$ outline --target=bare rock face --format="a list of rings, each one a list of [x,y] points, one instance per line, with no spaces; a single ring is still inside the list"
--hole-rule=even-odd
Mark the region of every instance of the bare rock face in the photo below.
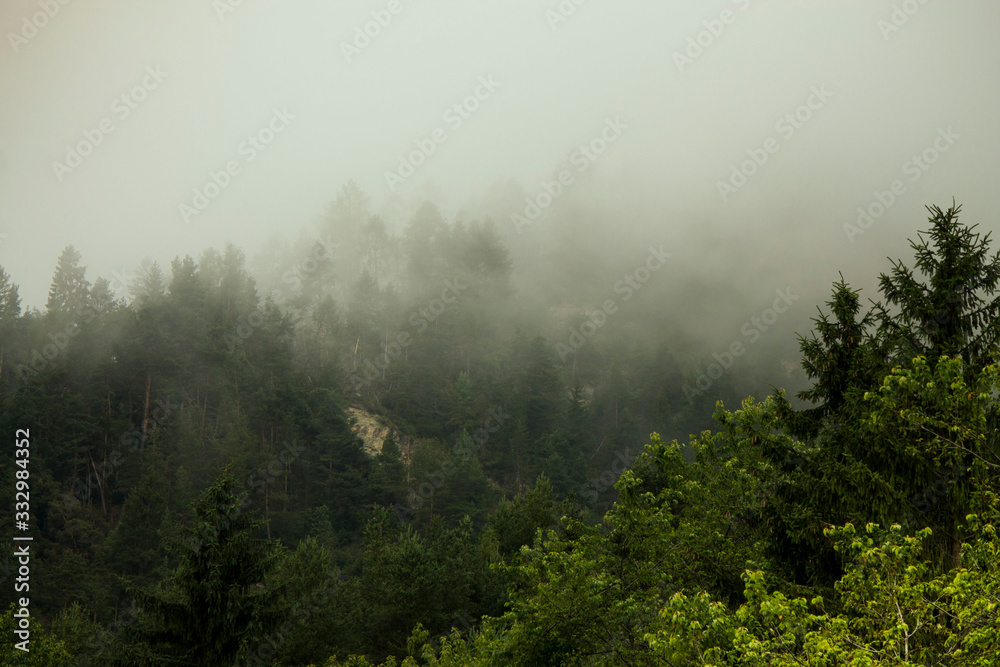
[[[390,426],[383,418],[361,409],[354,407],[350,407],[346,410],[353,419],[352,429],[363,442],[363,449],[368,456],[375,457],[380,453],[385,439],[391,432],[405,461],[408,451],[404,436]]]

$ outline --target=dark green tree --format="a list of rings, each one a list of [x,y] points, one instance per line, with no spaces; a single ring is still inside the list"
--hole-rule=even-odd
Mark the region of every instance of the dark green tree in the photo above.
[[[978,225],[966,226],[957,220],[962,207],[953,205],[946,212],[935,206],[929,206],[931,229],[918,235],[918,241],[910,241],[915,254],[915,265],[923,280],[900,260],[894,261],[892,272],[880,275],[880,288],[889,308],[877,307],[881,326],[895,348],[892,363],[907,363],[915,356],[926,356],[933,366],[940,356],[961,357],[971,369],[984,367],[1000,340],[1000,251],[990,254],[990,234],[981,235],[975,231]]]
[[[502,500],[490,522],[496,537],[501,556],[509,557],[516,553],[523,545],[532,545],[538,529],[547,530],[555,527],[557,522],[556,507],[552,494],[552,489],[546,477],[542,475],[537,479],[534,487],[510,500]]]
[[[386,506],[391,506],[403,500],[405,492],[406,478],[406,465],[402,458],[401,453],[391,431],[384,438],[382,448],[373,463],[370,483],[373,500],[378,504]]]
[[[178,565],[155,590],[145,591],[132,587],[144,621],[138,632],[143,644],[162,661],[172,661],[190,665],[223,666],[236,664],[239,657],[246,654],[273,629],[278,619],[275,590],[265,584],[276,563],[275,544],[258,538],[263,522],[249,510],[246,491],[241,493],[233,476],[225,470],[193,505],[195,522],[185,533],[184,541],[170,546]]]
[[[830,299],[826,303],[830,314],[820,311],[819,316],[812,319],[816,329],[807,337],[798,336],[803,369],[813,383],[811,387],[798,393],[798,398],[817,404],[817,408],[805,410],[800,413],[787,412],[791,431],[799,435],[815,435],[821,419],[826,416],[839,413],[849,398],[860,399],[860,394],[876,386],[887,368],[884,354],[880,354],[880,343],[873,334],[874,316],[870,311],[862,315],[858,290],[851,289],[841,275],[840,281],[834,283]]]
[[[821,312],[810,337],[799,337],[803,368],[814,384],[798,396],[819,405],[796,413],[779,391],[773,395],[779,429],[806,442],[800,447],[774,445],[782,440],[767,430],[755,434],[762,454],[775,467],[773,498],[765,512],[775,529],[769,549],[780,561],[812,565],[794,568],[796,581],[832,581],[841,572],[828,566],[832,555],[829,541],[821,538],[822,526],[850,521],[934,528],[937,564],[944,566],[957,559],[961,520],[972,507],[969,489],[977,451],[995,441],[968,446],[963,454],[943,446],[954,437],[943,423],[907,431],[882,427],[893,413],[875,415],[875,396],[897,371],[923,374],[938,392],[958,381],[933,377],[937,363],[949,356],[963,359],[964,382],[971,387],[997,348],[1000,307],[1000,254],[989,255],[989,235],[982,236],[958,222],[959,206],[946,210],[929,206],[931,230],[911,244],[919,277],[899,259],[889,274],[880,275],[880,290],[887,305],[877,304],[863,315],[857,293],[840,277],[827,304],[833,317]],[[896,419],[909,420],[923,405],[917,400],[902,405]],[[996,425],[997,408],[986,406],[981,418]],[[935,419],[941,420],[941,408],[934,406]],[[946,371],[953,374],[956,366],[950,361]]]

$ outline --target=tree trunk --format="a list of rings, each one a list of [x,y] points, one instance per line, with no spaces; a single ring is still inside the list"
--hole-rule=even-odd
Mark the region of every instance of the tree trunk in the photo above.
[[[270,485],[266,483],[265,488],[265,522],[266,526],[267,538],[269,541],[271,538],[270,526],[269,509],[269,489]]]
[[[97,483],[101,498],[102,509],[102,513],[106,516],[106,508],[104,496],[103,491],[103,486],[101,478],[101,472],[97,468],[91,456],[91,463],[94,470],[95,480]]]
[[[145,394],[144,407],[141,438],[140,443],[140,456],[142,453],[144,445],[147,439],[150,401],[151,375],[151,371],[147,370],[147,378]]]
[[[204,434],[205,423],[207,415],[207,394],[203,405],[203,416],[200,429],[199,435],[199,439],[203,448],[203,452],[205,451]]]

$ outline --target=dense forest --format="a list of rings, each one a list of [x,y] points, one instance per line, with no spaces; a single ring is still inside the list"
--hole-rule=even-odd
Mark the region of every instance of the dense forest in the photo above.
[[[0,267],[0,427],[7,438],[30,431],[30,464],[9,452],[0,461],[5,498],[30,481],[32,651],[3,657],[2,665],[499,665],[996,665],[1000,648],[1000,483],[1000,252],[952,207],[929,206],[927,223],[913,223],[912,256],[887,263],[870,300],[842,276],[818,308],[810,331],[783,343],[799,350],[800,388],[774,387],[765,371],[788,360],[750,361],[738,347],[707,348],[655,310],[652,273],[667,270],[671,250],[657,244],[599,274],[566,243],[547,258],[551,271],[520,278],[516,267],[532,243],[485,220],[447,220],[428,202],[399,222],[372,215],[366,194],[349,182],[314,229],[249,259],[234,245],[90,281],[81,255],[70,245],[58,257],[44,310],[22,307],[15,277]],[[15,636],[17,544],[6,540],[0,564],[6,598],[4,634]],[[773,310],[790,305],[779,289]]]

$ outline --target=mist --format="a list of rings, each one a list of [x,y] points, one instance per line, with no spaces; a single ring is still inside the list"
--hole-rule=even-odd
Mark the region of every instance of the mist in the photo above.
[[[280,449],[275,432],[301,436],[315,448],[346,442],[352,456],[333,463],[308,449],[308,484],[263,501],[268,539],[303,540],[324,509],[356,487],[366,491],[333,513],[328,545],[355,575],[370,504],[409,504],[419,524],[496,521],[499,504],[527,492],[545,474],[558,497],[595,495],[586,515],[598,521],[617,493],[599,474],[636,460],[650,432],[681,440],[713,424],[712,410],[783,391],[797,409],[817,376],[803,368],[801,340],[813,331],[838,280],[859,291],[864,311],[884,299],[878,276],[915,257],[911,244],[929,227],[934,207],[961,206],[961,221],[985,236],[1000,230],[999,4],[985,0],[664,1],[514,0],[493,3],[438,0],[181,0],[135,4],[98,0],[7,0],[0,11],[0,270],[21,300],[0,344],[0,384],[11,397],[58,371],[106,400],[106,443],[128,422],[164,459],[171,510],[181,511],[231,463],[241,475]],[[491,421],[498,425],[460,476],[471,488],[413,508],[420,486],[447,458],[451,441]],[[82,508],[117,518],[150,465],[132,457],[106,497],[102,475],[99,499],[88,480],[99,456],[53,471],[54,487],[88,479]],[[406,479],[388,492],[367,478],[369,466]],[[126,597],[117,590],[87,604],[107,617]],[[86,308],[100,328],[65,347]],[[149,415],[156,397],[183,406],[160,423]],[[273,387],[284,383],[331,398],[291,398]],[[116,390],[85,385],[100,375]],[[391,466],[379,452],[400,449]]]
[[[37,2],[6,2],[0,16],[9,43],[0,57],[2,91],[1,261],[18,279],[26,303],[41,308],[57,252],[69,242],[80,250],[93,276],[126,269],[147,255],[161,262],[231,241],[253,253],[272,234],[299,230],[314,223],[342,185],[351,179],[373,198],[375,211],[398,229],[425,198],[439,206],[446,218],[490,215],[507,234],[516,230],[510,218],[565,164],[579,181],[529,231],[538,238],[549,219],[584,195],[605,209],[600,226],[637,251],[651,238],[690,239],[682,254],[696,266],[755,266],[772,250],[798,281],[826,283],[836,270],[873,265],[899,249],[924,216],[923,205],[959,199],[984,226],[995,217],[996,88],[991,78],[1000,51],[990,38],[1000,10],[988,2],[924,3],[897,28],[891,3],[716,2],[709,5],[581,3],[565,17],[558,3],[516,2],[468,7],[446,2],[405,2],[364,49],[364,28],[388,3],[289,3],[219,0],[124,7],[112,2],[68,3],[42,22]],[[864,236],[849,240],[842,228],[898,177],[908,190]],[[716,185],[771,136],[781,148],[725,202]],[[609,118],[628,126],[583,175],[566,158],[598,137]],[[391,188],[385,176],[438,127],[446,137],[413,175]],[[939,129],[950,128],[962,138],[914,182],[902,165],[934,144]],[[242,170],[203,210],[186,219],[180,210],[233,159]],[[814,86],[831,94],[799,129],[776,130],[777,122],[807,102]],[[267,129],[276,109],[290,114],[286,126],[257,155],[238,149],[248,137]],[[56,168],[90,131],[100,142],[69,173]],[[464,119],[453,111],[478,89],[487,96]],[[701,34],[725,11],[733,16],[719,36]],[[507,199],[500,192],[512,181],[521,189]],[[481,78],[496,81],[495,91],[482,89]],[[97,133],[104,118],[114,129]]]

